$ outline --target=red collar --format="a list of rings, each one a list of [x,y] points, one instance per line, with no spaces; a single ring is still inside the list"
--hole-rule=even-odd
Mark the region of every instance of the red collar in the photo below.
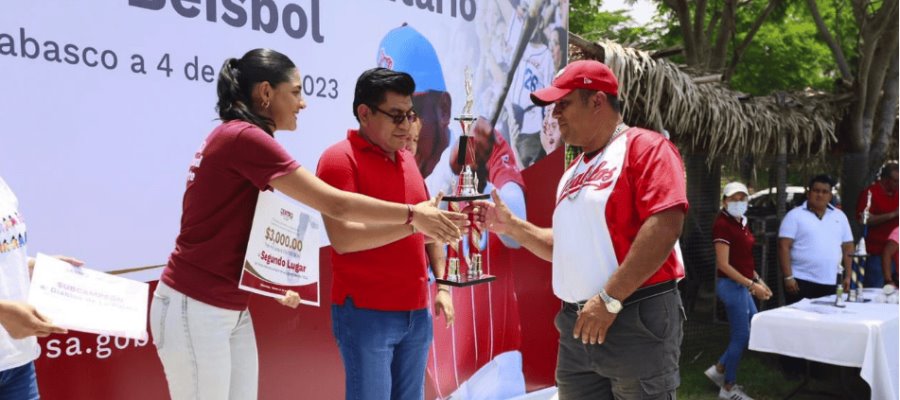
[[[371,151],[378,155],[389,158],[389,154],[378,146],[372,143],[360,134],[358,129],[348,129],[347,138],[350,143],[352,148],[364,151]],[[395,160],[398,162],[404,161],[404,157],[407,152],[404,148],[395,152]]]

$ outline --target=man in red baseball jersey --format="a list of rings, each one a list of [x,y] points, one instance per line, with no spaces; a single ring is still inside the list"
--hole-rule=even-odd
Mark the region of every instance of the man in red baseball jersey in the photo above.
[[[563,175],[558,186],[552,228],[541,228],[514,216],[498,197],[486,217],[487,228],[509,235],[536,255],[553,263],[553,291],[564,303],[555,321],[561,335],[556,376],[560,400],[621,398],[672,399],[680,382],[678,365],[684,315],[676,284],[685,274],[677,243],[688,206],[682,161],[676,147],[659,133],[625,125],[620,112],[617,78],[607,66],[597,61],[575,61],[559,72],[551,86],[532,93],[532,101],[540,106],[553,105],[563,141],[585,149]]]

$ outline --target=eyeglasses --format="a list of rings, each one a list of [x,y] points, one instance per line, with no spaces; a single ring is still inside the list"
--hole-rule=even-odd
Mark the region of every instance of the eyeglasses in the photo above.
[[[397,114],[392,114],[383,110],[376,106],[370,106],[371,109],[376,112],[380,112],[391,118],[393,123],[396,125],[402,124],[405,120],[411,123],[415,123],[418,119],[418,115],[412,110],[405,113]]]

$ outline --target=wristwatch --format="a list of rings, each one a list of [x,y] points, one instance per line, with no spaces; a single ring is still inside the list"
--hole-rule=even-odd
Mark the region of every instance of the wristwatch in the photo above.
[[[600,298],[605,304],[607,311],[613,314],[617,314],[621,311],[623,307],[620,301],[614,298],[607,294],[605,290],[601,289],[599,293]]]

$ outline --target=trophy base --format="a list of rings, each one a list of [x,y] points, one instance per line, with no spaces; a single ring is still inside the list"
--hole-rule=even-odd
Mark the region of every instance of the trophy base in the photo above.
[[[495,280],[496,276],[486,274],[476,278],[468,278],[465,276],[461,276],[458,280],[440,279],[436,279],[436,283],[457,287],[465,287],[474,285],[478,284],[487,283]]]
[[[478,200],[482,200],[490,198],[490,194],[479,194],[475,195],[469,195],[447,196],[442,197],[442,201],[451,202],[460,202]]]

